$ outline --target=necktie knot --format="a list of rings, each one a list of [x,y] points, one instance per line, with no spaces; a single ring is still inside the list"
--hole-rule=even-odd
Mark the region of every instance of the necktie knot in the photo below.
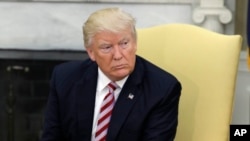
[[[113,93],[116,89],[118,86],[115,82],[111,82],[108,84],[109,92]]]

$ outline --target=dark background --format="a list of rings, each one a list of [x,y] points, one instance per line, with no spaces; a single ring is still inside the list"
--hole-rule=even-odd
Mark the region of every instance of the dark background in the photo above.
[[[36,51],[14,50],[0,50],[0,109],[2,109],[0,112],[0,141],[38,141],[42,132],[43,121],[44,111],[48,96],[49,92],[49,83],[52,71],[55,65],[59,64],[63,62],[75,60],[83,60],[87,58],[86,52],[78,51]]]

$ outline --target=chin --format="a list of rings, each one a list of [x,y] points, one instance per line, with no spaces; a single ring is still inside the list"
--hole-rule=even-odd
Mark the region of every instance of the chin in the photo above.
[[[114,75],[113,79],[114,77],[116,81],[118,81],[124,78],[130,74],[128,73],[124,73],[122,74],[118,74]]]

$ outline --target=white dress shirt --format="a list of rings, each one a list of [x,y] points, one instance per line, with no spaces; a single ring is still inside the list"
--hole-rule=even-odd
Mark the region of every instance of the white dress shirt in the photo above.
[[[103,100],[105,96],[108,92],[108,88],[107,85],[112,81],[100,70],[102,69],[98,68],[98,74],[97,85],[96,94],[95,103],[94,116],[92,130],[92,137],[91,141],[94,141],[96,128],[97,126],[97,119],[101,106]],[[116,101],[118,97],[120,92],[128,77],[128,76],[123,79],[115,82],[118,86],[114,92],[115,98]]]

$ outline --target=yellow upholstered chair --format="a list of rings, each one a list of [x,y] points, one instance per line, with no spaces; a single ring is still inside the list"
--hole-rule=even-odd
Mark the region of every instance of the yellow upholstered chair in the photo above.
[[[164,69],[175,75],[180,80],[183,88],[179,108],[179,122],[175,141],[227,141],[229,138],[229,132],[232,115],[235,87],[239,57],[241,47],[242,39],[240,35],[225,35],[213,32],[194,25],[182,24],[168,24],[142,29],[138,29],[138,43],[137,54],[145,58]]]

